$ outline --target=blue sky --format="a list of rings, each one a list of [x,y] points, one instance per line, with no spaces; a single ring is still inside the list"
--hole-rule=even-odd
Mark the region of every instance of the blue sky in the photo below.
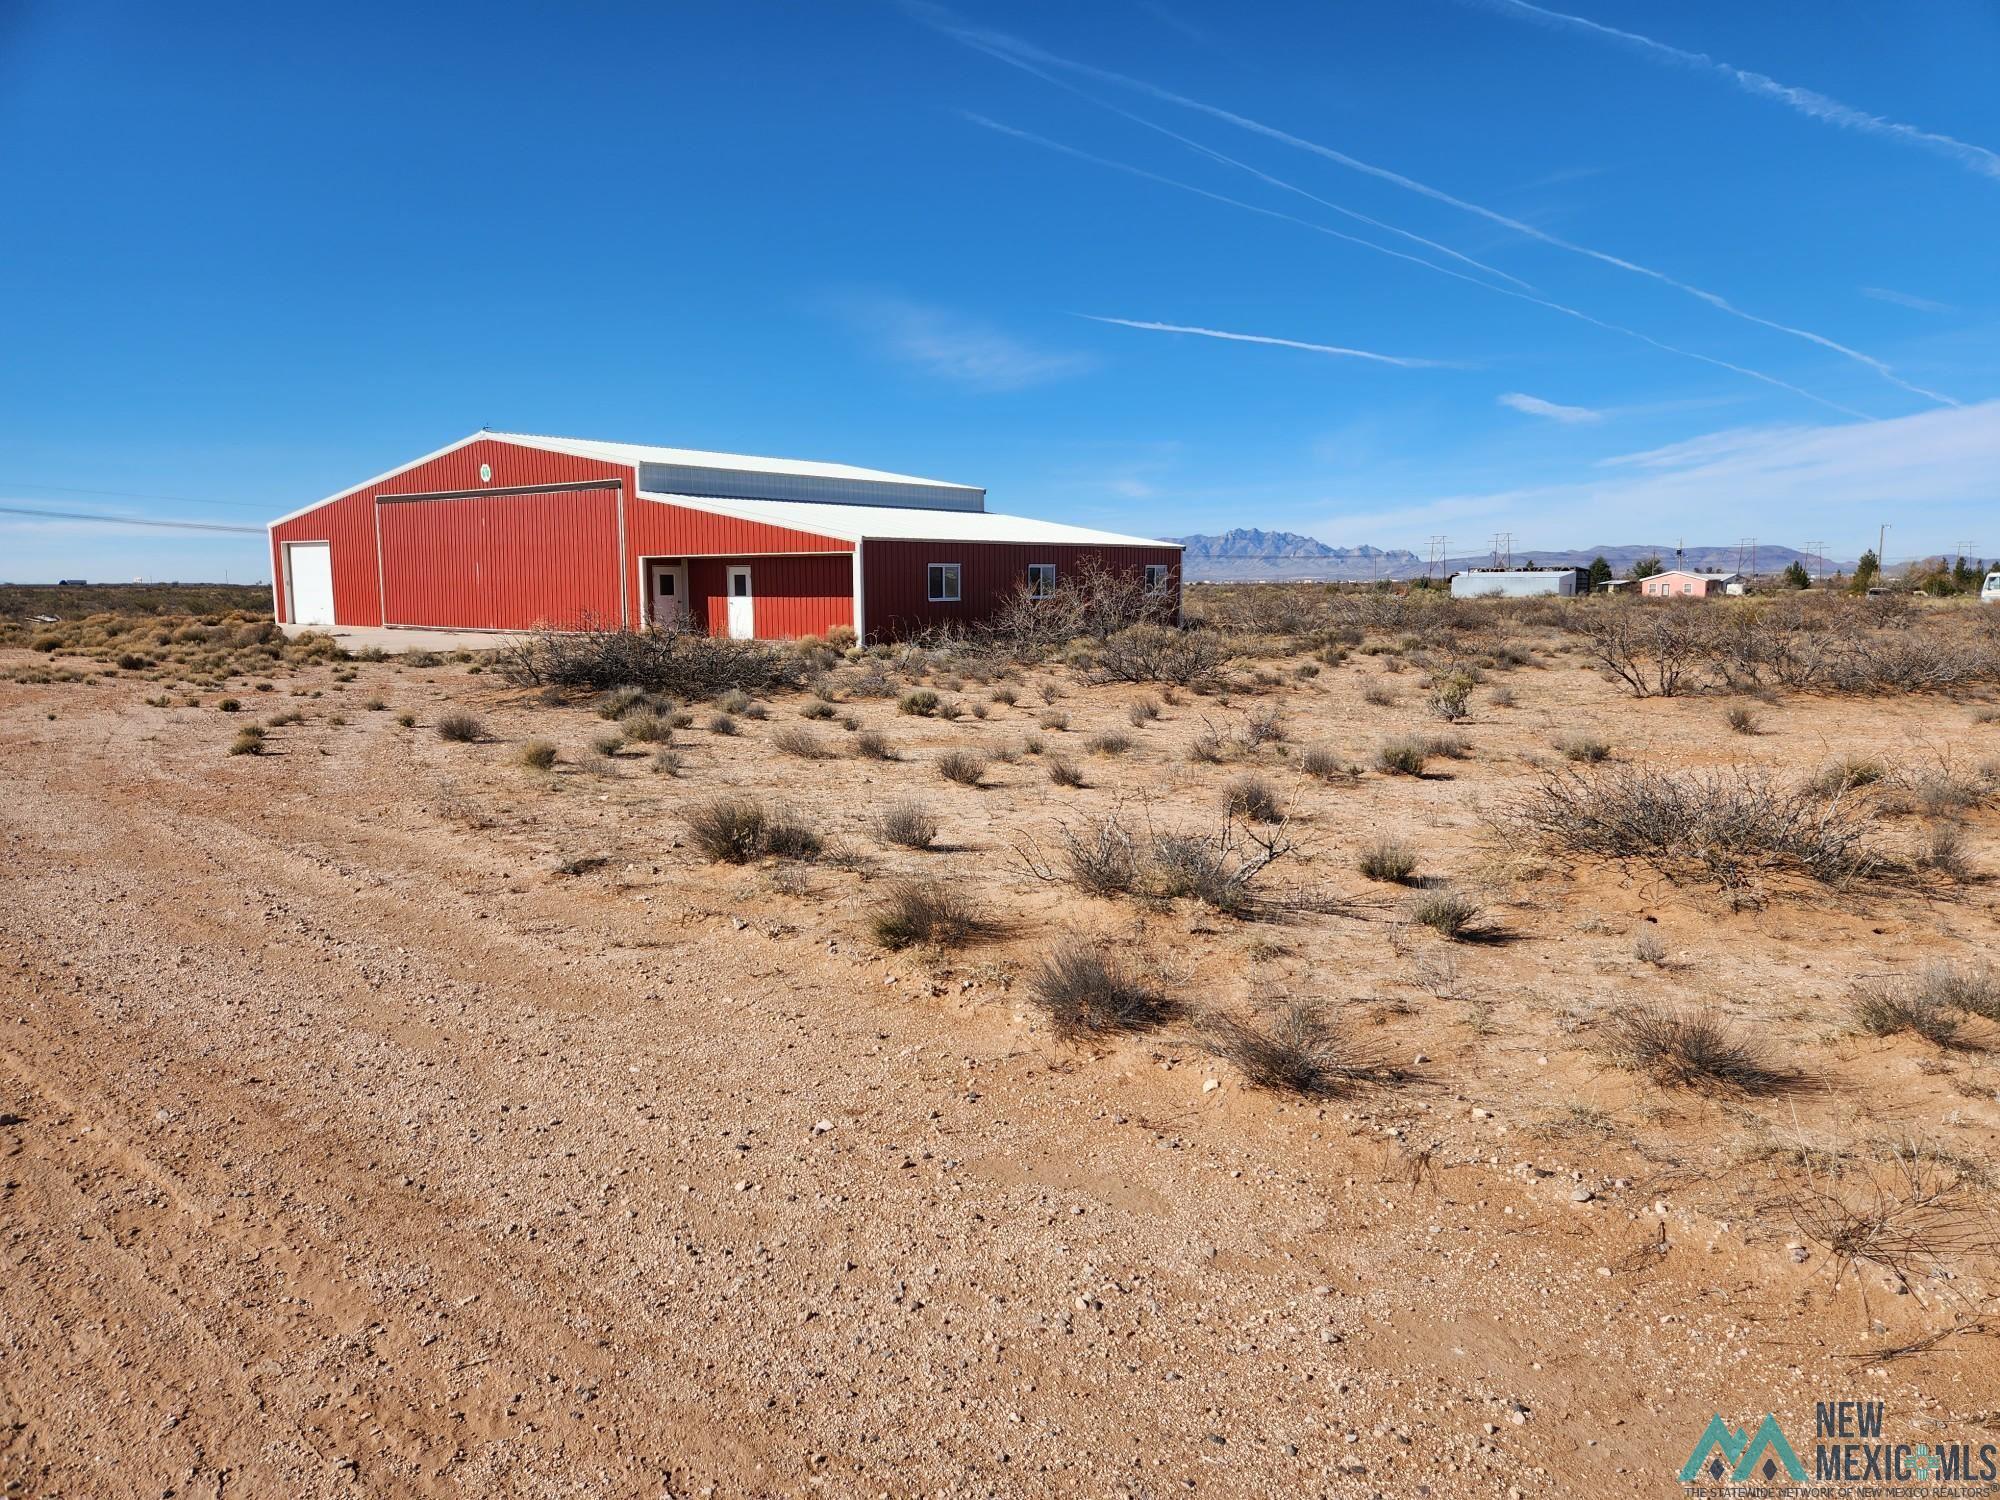
[[[194,5],[0,0],[0,504],[254,524],[483,426],[849,461],[987,485],[993,507],[1155,535],[1253,525],[1421,551],[1439,533],[1464,552],[1507,530],[1519,550],[1613,542],[1814,543],[1851,557],[1889,522],[1891,557],[1958,546],[2000,554],[2000,90],[2000,15],[1976,0],[1883,5],[1377,0],[1248,7],[1166,0],[802,4],[763,0],[638,5]],[[0,517],[0,577],[265,577],[260,540]]]

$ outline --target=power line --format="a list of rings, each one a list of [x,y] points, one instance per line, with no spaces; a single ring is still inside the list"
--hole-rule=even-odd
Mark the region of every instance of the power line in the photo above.
[[[0,479],[0,488],[16,488],[91,495],[114,498],[164,501],[170,503],[268,510],[268,505],[262,502],[233,501],[141,492],[132,492],[69,486],[31,481]],[[17,496],[16,498],[32,498],[36,497]]]
[[[162,520],[0,505],[0,514],[16,515],[120,525],[205,532],[217,532],[264,536],[267,528],[190,521]]]

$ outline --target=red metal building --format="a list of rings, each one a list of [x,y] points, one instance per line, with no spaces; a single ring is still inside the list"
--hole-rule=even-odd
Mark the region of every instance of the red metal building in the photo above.
[[[1179,606],[1180,545],[987,512],[982,489],[846,466],[564,438],[481,432],[270,523],[275,610],[286,627],[412,628],[503,631],[595,621],[640,627],[676,619],[718,635],[789,639],[848,626],[864,639],[890,639],[929,625],[976,622],[1024,585],[1053,586],[1087,565],[1136,573]]]

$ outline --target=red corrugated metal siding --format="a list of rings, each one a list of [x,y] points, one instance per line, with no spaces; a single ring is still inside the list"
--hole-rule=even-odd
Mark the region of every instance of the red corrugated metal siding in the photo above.
[[[386,623],[465,629],[525,629],[542,623],[572,628],[591,620],[607,623],[621,620],[617,490],[591,489],[378,504]]]
[[[785,639],[824,634],[835,626],[852,626],[851,557],[794,555],[691,559],[689,566],[690,618],[695,625],[719,636],[727,630],[727,569],[733,564],[751,569],[754,628],[758,639]]]
[[[969,625],[985,617],[1025,582],[1029,563],[1055,563],[1059,582],[1075,576],[1088,559],[1109,570],[1138,572],[1151,563],[1169,567],[1168,594],[1179,603],[1181,550],[1170,547],[1107,547],[871,540],[863,548],[864,590],[863,606],[870,639],[894,639],[928,626],[952,624]],[[956,603],[932,603],[928,598],[928,565],[934,562],[961,564],[961,600]]]
[[[283,572],[277,548],[289,541],[329,540],[336,619],[342,625],[378,626],[384,623],[376,549],[375,502],[377,495],[561,483],[598,479],[622,479],[629,493],[636,481],[632,470],[608,462],[535,449],[491,439],[479,439],[449,453],[399,471],[386,479],[350,492],[272,528],[275,577],[282,592]],[[542,560],[548,570],[574,570],[596,565],[566,543],[558,554]],[[523,601],[502,599],[495,608],[502,614]],[[483,483],[478,472],[482,462],[491,466],[492,480]],[[290,620],[290,600],[281,600],[280,620]],[[437,622],[398,620],[401,624]]]

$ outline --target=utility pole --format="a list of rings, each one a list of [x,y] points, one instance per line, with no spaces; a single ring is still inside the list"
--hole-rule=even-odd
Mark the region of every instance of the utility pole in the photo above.
[[[1815,584],[1823,584],[1824,578],[1825,557],[1824,552],[1825,542],[1810,542],[1806,548],[1807,554],[1813,559]]]

